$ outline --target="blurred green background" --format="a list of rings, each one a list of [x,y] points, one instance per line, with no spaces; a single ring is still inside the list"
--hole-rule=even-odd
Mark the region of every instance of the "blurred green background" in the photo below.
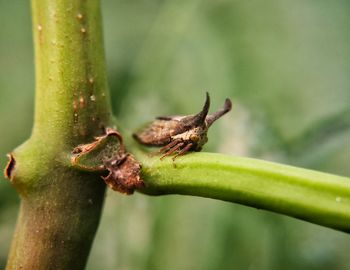
[[[231,97],[234,103],[233,111],[213,125],[205,151],[216,151],[233,155],[256,157],[342,175],[350,176],[350,2],[345,0],[332,1],[322,0],[271,0],[261,1],[207,0],[149,1],[106,0],[102,2],[106,53],[113,108],[121,124],[131,131],[156,115],[196,113],[201,107],[207,90],[212,96],[212,111],[222,105],[225,97]],[[216,269],[328,269],[350,269],[350,235],[283,216],[247,207],[208,199],[174,196],[152,198],[137,194],[129,197],[108,191],[102,221],[92,250],[87,269],[195,269],[211,270]],[[7,153],[29,137],[33,119],[34,80],[30,9],[28,1],[0,1],[0,166],[5,167]],[[18,209],[18,197],[7,181],[0,177],[0,270],[4,267]]]

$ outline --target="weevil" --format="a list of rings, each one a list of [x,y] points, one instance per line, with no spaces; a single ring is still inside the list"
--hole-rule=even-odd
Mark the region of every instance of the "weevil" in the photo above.
[[[189,151],[201,151],[204,144],[208,141],[207,134],[209,127],[219,118],[231,110],[232,106],[231,100],[227,98],[225,101],[223,108],[212,114],[208,114],[210,103],[210,98],[208,93],[206,93],[206,98],[205,103],[201,111],[195,115],[181,116],[165,116],[157,117],[155,121],[143,128],[138,132],[134,133],[133,136],[138,142],[147,146],[153,146],[162,147],[158,152],[162,154],[161,159],[175,153],[173,160]]]

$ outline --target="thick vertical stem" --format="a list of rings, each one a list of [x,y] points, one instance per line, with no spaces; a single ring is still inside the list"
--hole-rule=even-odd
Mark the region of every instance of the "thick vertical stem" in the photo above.
[[[88,0],[62,1],[32,0],[33,18],[33,27],[35,47],[36,75],[36,108],[34,132],[44,132],[47,139],[47,133],[51,134],[49,140],[52,140],[51,136],[67,139],[74,144],[76,139],[80,142],[81,137],[91,136],[96,129],[96,125],[101,127],[108,119],[110,111],[108,101],[104,54],[102,39],[101,20],[99,6],[99,0]]]
[[[89,252],[99,221],[104,197],[105,185],[99,176],[76,171],[69,165],[69,153],[77,144],[90,141],[92,137],[101,133],[104,127],[109,125],[111,113],[106,78],[99,0],[77,0],[73,1],[49,0],[32,0],[33,24],[35,51],[36,81],[36,95],[35,122],[31,138],[13,152],[14,164],[7,172],[13,184],[21,196],[21,206],[16,229],[9,256],[7,269],[84,269]]]

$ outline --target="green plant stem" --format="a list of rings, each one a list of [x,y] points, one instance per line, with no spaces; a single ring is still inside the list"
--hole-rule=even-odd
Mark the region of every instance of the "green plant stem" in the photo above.
[[[35,122],[31,138],[12,153],[15,161],[14,169],[10,172],[12,183],[22,198],[19,216],[8,260],[7,269],[84,269],[90,249],[99,221],[106,186],[98,175],[78,171],[70,167],[70,151],[79,144],[91,141],[93,137],[102,133],[103,128],[110,125],[111,115],[106,77],[100,13],[100,4],[98,0],[53,1],[41,0],[32,0],[33,26],[35,50],[36,81]]]
[[[177,158],[174,163],[169,157],[160,162],[159,157],[152,158],[137,150],[135,155],[142,161],[143,169],[143,177],[147,186],[141,192],[151,195],[176,194],[191,195],[211,198],[238,203],[283,214],[346,232],[350,232],[350,179],[343,177],[285,165],[254,159],[207,153],[193,153]]]

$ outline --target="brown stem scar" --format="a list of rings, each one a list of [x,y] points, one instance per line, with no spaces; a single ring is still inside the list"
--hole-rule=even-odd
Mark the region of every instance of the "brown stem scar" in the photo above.
[[[117,130],[110,128],[106,128],[103,135],[96,137],[93,142],[77,146],[72,150],[71,163],[74,166],[83,170],[93,172],[100,172],[102,178],[111,189],[127,194],[132,194],[136,188],[137,189],[144,187],[144,183],[141,177],[141,164],[135,159],[133,155],[127,152],[125,148],[122,136]],[[108,171],[108,175],[104,174]],[[112,140],[114,138],[118,141]]]
[[[14,168],[16,164],[16,162],[12,154],[10,153],[11,154],[7,154],[7,156],[9,159],[9,160],[5,169],[4,172],[5,177],[11,180],[12,179],[12,175]]]

